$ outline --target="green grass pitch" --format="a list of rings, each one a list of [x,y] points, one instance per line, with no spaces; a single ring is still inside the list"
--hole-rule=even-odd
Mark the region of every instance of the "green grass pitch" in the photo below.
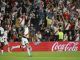
[[[4,53],[2,56],[0,52],[0,60],[80,60],[80,52],[78,51],[77,53],[76,51],[72,52],[63,52],[59,51],[55,52],[45,51],[41,51],[37,52],[32,52],[32,57],[29,57],[27,53],[28,52],[15,52],[11,53],[5,52]]]

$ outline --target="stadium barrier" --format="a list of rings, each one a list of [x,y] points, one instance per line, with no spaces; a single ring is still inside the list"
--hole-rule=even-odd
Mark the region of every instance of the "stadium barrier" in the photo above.
[[[41,42],[40,44],[36,45],[32,42],[29,44],[32,46],[32,50],[35,51],[80,51],[80,42]],[[25,51],[27,50],[25,49],[20,48],[21,43],[19,42],[10,42],[9,45],[11,47],[13,47],[12,51],[18,51],[16,52]],[[7,51],[8,46],[4,46],[4,51]]]

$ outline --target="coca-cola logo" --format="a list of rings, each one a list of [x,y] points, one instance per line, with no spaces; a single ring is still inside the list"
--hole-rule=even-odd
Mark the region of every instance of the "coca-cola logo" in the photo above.
[[[71,42],[63,43],[55,42],[52,47],[52,51],[78,51],[78,42]]]

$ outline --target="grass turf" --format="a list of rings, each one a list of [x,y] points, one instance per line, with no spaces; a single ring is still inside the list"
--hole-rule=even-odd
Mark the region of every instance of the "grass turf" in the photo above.
[[[10,53],[6,52],[5,51],[3,55],[0,54],[0,60],[80,60],[80,52],[79,51],[77,52],[73,51],[75,52],[60,52],[62,51],[57,52],[53,52],[45,51],[47,52],[41,51],[39,52],[32,52],[32,57],[28,57],[28,56],[27,52],[16,52]]]

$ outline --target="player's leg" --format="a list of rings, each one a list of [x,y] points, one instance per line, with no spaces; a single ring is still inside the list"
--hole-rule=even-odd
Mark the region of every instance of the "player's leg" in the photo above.
[[[18,48],[22,48],[20,47],[22,46],[19,45],[15,46],[9,47],[10,50],[13,51],[11,50]]]
[[[10,48],[9,44],[7,44],[8,48],[8,52],[11,53],[12,53],[11,50],[11,46]]]
[[[28,39],[23,37],[22,40],[22,45],[27,48],[27,52],[29,56],[31,56],[31,52],[30,49],[31,49],[29,44]]]
[[[4,44],[5,43],[1,42],[0,50],[1,48],[1,53],[2,55],[4,51],[3,48]]]
[[[27,52],[29,56],[32,56],[31,52],[32,50],[31,45],[30,47],[29,43],[26,43],[27,48]]]
[[[22,43],[21,49],[22,47],[23,51],[26,47],[28,55],[31,56],[31,49],[28,42],[27,41],[25,41],[23,42]]]
[[[7,47],[8,45],[8,52],[11,53],[11,47],[10,47],[8,42],[6,37],[5,39],[4,37],[5,42],[4,43]]]

